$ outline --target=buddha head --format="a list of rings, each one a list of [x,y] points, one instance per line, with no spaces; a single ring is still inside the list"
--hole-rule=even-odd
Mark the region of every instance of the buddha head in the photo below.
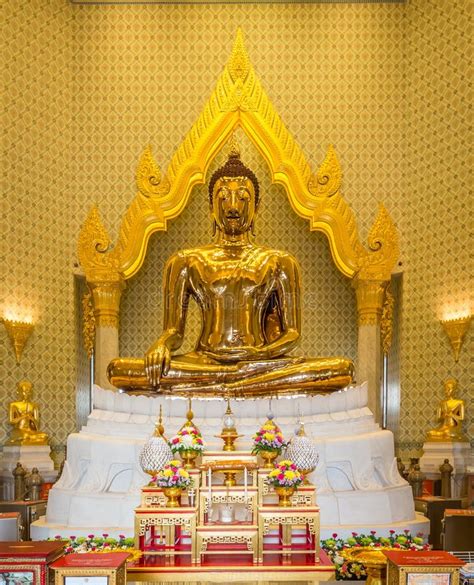
[[[255,174],[241,162],[238,151],[232,150],[226,163],[214,172],[209,183],[209,196],[212,214],[219,230],[230,235],[239,235],[251,230],[259,199],[259,185]]]
[[[457,387],[458,382],[457,379],[453,378],[449,378],[445,380],[444,385],[445,393],[447,398],[452,398],[453,395]]]
[[[21,380],[17,385],[17,391],[18,395],[22,400],[26,401],[31,397],[32,391],[32,384],[30,381],[26,380]]]

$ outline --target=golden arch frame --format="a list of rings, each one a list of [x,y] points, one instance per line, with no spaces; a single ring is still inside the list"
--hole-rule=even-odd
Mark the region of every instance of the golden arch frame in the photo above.
[[[123,218],[117,245],[111,250],[111,242],[98,217],[97,209],[93,209],[81,232],[79,250],[79,258],[88,280],[94,280],[93,274],[105,264],[119,272],[122,279],[127,280],[137,273],[143,263],[150,235],[156,231],[166,230],[168,221],[177,217],[185,207],[194,186],[204,182],[209,165],[235,129],[240,126],[263,156],[269,166],[273,181],[284,186],[293,209],[298,215],[309,220],[310,229],[321,231],[328,237],[334,262],[341,272],[349,277],[388,279],[398,256],[398,239],[396,229],[384,207],[380,206],[379,214],[369,234],[369,250],[360,243],[354,214],[340,193],[342,174],[335,150],[329,147],[326,157],[317,172],[313,174],[303,154],[270,102],[257,77],[245,49],[241,30],[239,30],[229,60],[201,114],[172,158],[167,173],[163,175],[148,145],[140,159],[137,171],[137,193]]]

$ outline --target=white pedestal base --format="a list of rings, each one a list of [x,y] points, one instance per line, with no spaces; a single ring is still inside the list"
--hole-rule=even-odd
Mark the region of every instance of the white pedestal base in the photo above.
[[[382,535],[393,529],[416,528],[416,532],[426,532],[427,521],[421,521],[415,514],[411,488],[399,475],[395,458],[392,432],[380,430],[368,408],[366,384],[325,396],[273,399],[272,410],[286,438],[290,438],[296,427],[301,412],[307,434],[316,442],[320,458],[318,466],[309,479],[317,486],[317,497],[321,510],[322,535],[343,531],[375,530]],[[133,509],[138,504],[140,489],[149,480],[139,466],[138,458],[144,441],[152,432],[158,409],[162,403],[167,437],[173,435],[183,423],[187,407],[185,400],[160,397],[135,397],[95,388],[94,409],[82,431],[68,437],[67,458],[61,478],[50,491],[46,518],[32,526],[33,538],[40,539],[59,534],[64,536],[93,533],[124,534],[130,537],[133,533]],[[238,432],[245,436],[236,443],[237,450],[251,449],[251,436],[265,420],[269,408],[268,399],[233,401],[232,408],[236,417]],[[222,442],[214,437],[222,429],[222,417],[226,407],[225,401],[220,399],[193,400],[194,420],[201,430],[208,449],[222,449]]]
[[[54,463],[50,456],[51,449],[49,445],[24,445],[20,446],[4,446],[3,451],[0,457],[0,481],[2,486],[1,495],[2,499],[7,500],[14,500],[14,480],[12,472],[19,461],[28,473],[35,467],[36,467],[43,478],[44,482],[54,482],[57,476],[57,472],[54,468]]]
[[[468,442],[425,442],[423,446],[424,453],[420,460],[420,468],[426,475],[428,479],[440,479],[439,467],[447,458],[454,469],[452,476],[452,497],[463,497],[466,469],[471,463],[473,456],[472,450]]]

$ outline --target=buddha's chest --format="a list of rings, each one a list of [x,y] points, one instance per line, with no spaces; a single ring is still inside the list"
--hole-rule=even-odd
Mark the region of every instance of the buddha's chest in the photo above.
[[[256,258],[241,258],[239,259],[229,259],[203,263],[195,263],[190,269],[190,280],[192,289],[199,297],[218,298],[229,295],[242,298],[265,294],[266,290],[273,288],[276,274],[275,267],[268,263],[259,263]]]

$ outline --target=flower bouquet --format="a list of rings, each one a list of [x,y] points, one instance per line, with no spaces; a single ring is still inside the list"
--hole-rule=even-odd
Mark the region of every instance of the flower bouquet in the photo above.
[[[282,450],[286,445],[280,428],[269,418],[264,425],[253,435],[253,454],[258,454],[263,458],[265,462],[263,467],[267,469],[273,469],[273,460],[280,455]]]
[[[291,496],[304,479],[303,475],[298,470],[295,464],[289,460],[283,460],[268,474],[267,481],[270,485],[273,485],[275,491],[279,497],[279,506],[291,506]]]
[[[180,496],[183,489],[191,486],[193,481],[188,472],[179,460],[171,460],[158,473],[152,480],[157,486],[162,488],[163,492],[167,498],[167,507],[180,507]]]
[[[58,535],[48,540],[65,541],[65,554],[76,553],[99,553],[122,552],[128,552],[129,556],[126,563],[136,562],[142,555],[142,551],[134,548],[135,540],[133,537],[127,537],[122,534],[115,538],[109,537],[108,533],[101,536],[97,536],[93,534],[86,536],[72,536],[66,537]]]
[[[200,431],[194,426],[192,424],[188,425],[185,424],[169,442],[171,450],[174,454],[179,453],[186,469],[192,469],[194,466],[194,461],[204,450],[204,443]]]

